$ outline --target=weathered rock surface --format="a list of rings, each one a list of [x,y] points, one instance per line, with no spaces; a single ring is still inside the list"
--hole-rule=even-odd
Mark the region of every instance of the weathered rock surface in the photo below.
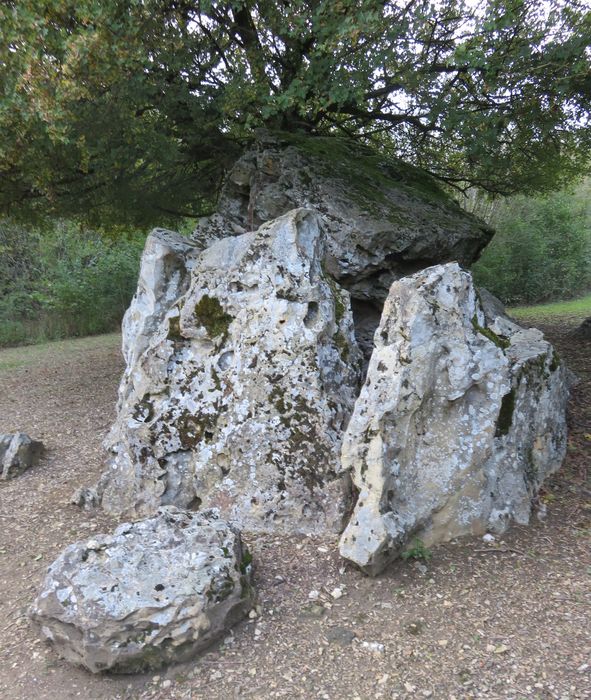
[[[0,479],[5,480],[11,479],[19,475],[31,467],[37,465],[43,454],[44,447],[42,442],[31,439],[27,434],[19,432],[14,434],[0,434]]]
[[[454,263],[430,268],[393,283],[376,336],[368,373],[343,441],[342,468],[351,472],[359,494],[353,515],[341,539],[340,552],[372,575],[380,572],[416,535],[428,545],[464,534],[503,531],[511,520],[527,524],[537,490],[546,476],[560,466],[566,449],[565,406],[568,392],[563,368],[552,348],[536,329],[523,329],[501,314],[496,305],[486,300],[487,319],[469,276]]]
[[[120,390],[118,417],[107,442],[114,459],[100,486],[103,506],[112,513],[135,517],[151,515],[162,503],[185,507],[214,506],[242,528],[291,531],[340,530],[348,502],[347,477],[338,474],[341,437],[359,389],[359,352],[355,341],[349,297],[323,270],[324,242],[318,215],[298,209],[251,233],[220,239],[197,256],[175,237],[158,232],[150,237],[144,258],[138,292],[124,320],[124,346],[127,368]]]
[[[98,535],[92,540],[71,544],[50,567],[41,592],[30,611],[31,620],[62,657],[91,671],[135,672],[155,668],[163,664],[185,660],[209,645],[246,614],[253,605],[253,592],[250,579],[250,555],[242,548],[239,534],[211,511],[194,514],[163,506],[155,517],[141,522],[119,526],[112,535]]]
[[[241,158],[229,173],[220,197],[215,217],[201,221],[193,236],[205,245],[215,237],[228,234],[232,228],[237,232],[253,230],[264,222],[274,219],[297,207],[310,207],[321,214],[327,235],[325,267],[354,298],[375,303],[380,310],[393,280],[434,264],[454,260],[466,265],[472,263],[492,236],[492,231],[481,221],[464,211],[425,174],[410,165],[381,158],[373,151],[344,139],[261,133],[255,147]]]

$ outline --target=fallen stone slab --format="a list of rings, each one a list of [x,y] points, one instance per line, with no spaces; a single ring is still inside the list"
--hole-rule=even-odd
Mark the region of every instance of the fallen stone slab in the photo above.
[[[31,467],[37,465],[43,455],[44,449],[43,443],[32,439],[25,433],[20,432],[13,434],[0,434],[0,480],[6,480],[15,478]]]
[[[537,329],[525,329],[512,322],[489,297],[484,298],[485,313],[469,273],[453,263],[433,267],[393,283],[376,335],[367,376],[344,437],[341,458],[342,469],[349,470],[359,492],[355,509],[341,539],[340,553],[371,575],[377,574],[417,536],[427,546],[465,534],[482,534],[488,530],[501,533],[512,520],[525,525],[529,520],[532,504],[545,477],[560,467],[566,451],[566,403],[568,396],[566,372],[553,348]]]
[[[251,580],[251,560],[248,551],[242,547],[240,534],[220,518],[216,511],[210,510],[195,514],[169,506],[160,509],[154,517],[140,522],[121,524],[112,535],[101,534],[90,540],[69,545],[49,568],[40,594],[30,610],[30,619],[60,656],[95,673],[107,670],[120,673],[139,672],[188,659],[220,637],[252,608],[254,595]]]

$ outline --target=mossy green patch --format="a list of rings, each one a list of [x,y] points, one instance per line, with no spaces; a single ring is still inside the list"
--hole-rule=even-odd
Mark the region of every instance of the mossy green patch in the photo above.
[[[344,334],[340,330],[334,335],[334,340],[335,344],[344,363],[346,364],[348,361],[350,353],[350,349],[349,344]]]
[[[167,339],[174,341],[177,341],[182,339],[180,324],[180,316],[174,316],[169,318]]]
[[[550,371],[553,372],[557,370],[560,366],[561,364],[561,360],[560,356],[556,350],[553,350],[552,355],[551,361],[549,367]]]
[[[396,211],[387,191],[396,190],[404,190],[424,200],[434,203],[442,203],[459,207],[443,190],[432,177],[420,169],[397,159],[376,152],[373,148],[350,139],[339,137],[331,137],[311,136],[293,133],[287,134],[280,133],[280,139],[315,159],[327,176],[340,178],[348,185],[350,194],[362,207],[371,211],[372,205],[377,207],[382,215],[386,206],[397,220],[392,223],[400,223],[405,217],[402,209]]]
[[[503,396],[496,426],[495,436],[498,437],[508,434],[512,424],[515,407],[516,393],[515,389],[513,388],[504,396]]]
[[[251,552],[246,548],[244,548],[242,559],[240,565],[240,570],[243,575],[247,574],[250,566],[251,566],[253,559]]]
[[[269,395],[269,399],[275,406],[278,412],[283,415],[291,408],[286,405],[283,389],[279,385],[275,385]]]
[[[133,417],[135,421],[147,423],[154,417],[154,407],[151,399],[151,395],[147,392],[142,398],[134,407]]]
[[[211,370],[211,374],[215,389],[219,391],[221,391],[222,385],[218,374],[212,365],[210,372]]]
[[[207,441],[212,439],[216,428],[216,416],[213,414],[202,414],[194,415],[186,411],[176,420],[176,428],[182,448],[188,450],[193,448],[199,444],[202,440]]]
[[[227,599],[232,594],[236,584],[228,572],[225,577],[221,579],[215,580],[209,590],[207,591],[206,596],[208,600],[214,603],[219,603]]]
[[[486,327],[480,326],[478,323],[476,315],[474,315],[472,319],[472,323],[474,330],[484,336],[491,341],[498,347],[502,349],[506,349],[511,345],[509,340],[498,335],[491,329]]]
[[[225,312],[222,306],[217,298],[204,295],[196,305],[194,312],[197,323],[206,329],[208,336],[212,339],[222,336],[222,342],[227,337],[229,326],[233,319],[231,315]]]

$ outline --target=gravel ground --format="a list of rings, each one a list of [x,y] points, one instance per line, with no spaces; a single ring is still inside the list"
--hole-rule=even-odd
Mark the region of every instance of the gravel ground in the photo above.
[[[547,484],[542,498],[548,509],[546,520],[534,519],[530,527],[516,527],[492,545],[473,538],[436,547],[429,562],[410,560],[396,563],[378,579],[369,579],[338,558],[335,538],[300,537],[282,538],[245,536],[255,559],[259,600],[255,617],[238,625],[223,642],[193,662],[142,676],[93,676],[60,660],[35,635],[26,618],[26,610],[38,590],[46,568],[66,544],[112,528],[116,524],[101,513],[88,514],[67,503],[76,487],[93,483],[102,471],[101,442],[113,418],[117,386],[122,367],[116,335],[0,351],[0,433],[22,430],[44,441],[50,450],[40,466],[12,482],[0,483],[0,698],[8,700],[64,700],[68,698],[138,700],[265,698],[309,699],[430,698],[591,699],[591,554],[591,489],[586,472],[591,452],[591,346],[569,338],[570,325],[554,325],[545,329],[582,379],[571,400],[569,454],[563,470]]]

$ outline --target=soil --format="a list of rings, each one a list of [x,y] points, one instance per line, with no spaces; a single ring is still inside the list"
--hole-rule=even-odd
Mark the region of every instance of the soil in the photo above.
[[[257,617],[238,624],[223,642],[192,662],[141,676],[92,675],[60,660],[31,627],[25,613],[41,585],[46,568],[66,544],[115,527],[102,512],[83,512],[68,502],[76,487],[93,484],[102,471],[104,454],[100,444],[113,420],[117,387],[122,370],[118,336],[111,335],[0,352],[0,432],[24,431],[45,442],[48,452],[41,464],[13,481],[0,482],[0,698],[8,700],[64,700],[69,698],[131,700],[264,698],[309,699],[426,698],[591,699],[591,487],[588,470],[591,447],[591,342],[571,337],[574,321],[543,328],[581,380],[571,393],[569,451],[563,469],[546,484],[541,496],[548,512],[544,520],[533,517],[530,527],[515,527],[491,544],[472,537],[433,548],[431,559],[398,561],[377,579],[369,579],[339,558],[334,537],[244,537],[253,551],[259,597]]]

